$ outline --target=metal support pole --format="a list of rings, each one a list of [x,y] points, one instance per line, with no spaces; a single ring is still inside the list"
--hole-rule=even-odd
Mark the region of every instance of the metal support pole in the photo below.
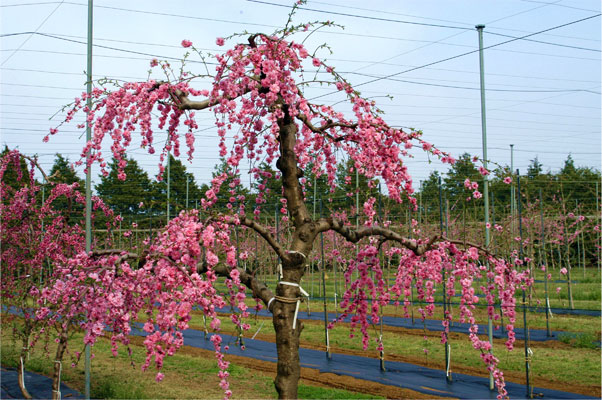
[[[88,0],[88,16],[87,39],[87,81],[86,85],[87,95],[87,104],[88,114],[92,107],[91,93],[92,91],[92,76],[93,24],[93,0]],[[91,199],[91,175],[90,154],[88,153],[86,159],[86,175],[85,190],[86,194],[85,219],[85,245],[87,254],[91,251],[92,238],[91,221],[91,214],[92,210]],[[85,399],[90,399],[91,365],[91,354],[90,345],[85,345],[85,361],[84,365],[85,379],[85,385],[84,392]],[[86,117],[86,141],[91,142],[91,126],[89,121]]]
[[[527,398],[533,398],[532,389],[530,382],[531,353],[530,344],[530,337],[528,329],[527,316],[527,311],[526,292],[524,288],[522,291],[522,301],[523,317],[525,340],[524,339],[526,378],[526,388],[527,390],[526,394]],[[519,235],[520,239],[519,252],[519,258],[524,262],[523,251],[522,221],[522,203],[520,193],[521,193],[520,182],[520,176],[518,168],[516,175],[517,176],[518,220]]]
[[[598,183],[598,181],[596,181],[596,207],[597,219],[600,219],[600,224],[602,227],[602,213],[600,213],[600,200],[598,196],[600,195],[600,191]],[[600,231],[598,231],[598,245],[601,247],[598,247],[598,272],[600,272],[602,265],[602,235]]]
[[[329,341],[328,318],[327,302],[326,295],[326,282],[325,271],[326,269],[324,251],[324,245],[323,232],[320,232],[321,252],[321,262],[322,276],[323,294],[324,316],[325,339],[326,349],[326,355],[328,359],[331,359],[331,355]],[[320,217],[322,217],[323,209],[322,197],[320,195]]]
[[[480,76],[481,110],[483,159],[483,167],[487,170],[487,152],[486,117],[485,94],[484,67],[483,44],[483,30],[486,25],[477,25],[476,28],[478,32],[479,46]],[[487,175],[483,175],[483,185],[485,234],[485,248],[489,246],[490,237],[489,224],[489,207],[488,184],[488,180]],[[491,347],[493,349],[493,325],[491,316],[488,316],[488,334]],[[494,381],[493,374],[490,370],[489,375],[489,389],[494,391]]]
[[[552,336],[550,331],[549,320],[551,311],[550,306],[548,286],[548,267],[546,259],[545,240],[545,230],[544,221],[543,204],[543,200],[542,189],[539,187],[540,212],[541,228],[540,248],[541,246],[541,264],[545,266],[545,290],[546,312],[546,328],[547,336],[550,337]]]
[[[279,239],[279,218],[278,201],[276,201],[275,206],[275,233],[276,241],[280,240]],[[276,278],[278,282],[281,278],[282,278],[280,272],[282,261],[279,256],[278,260],[278,264],[279,263],[276,269]]]
[[[515,217],[516,211],[515,188],[515,183],[513,178],[511,185],[511,191],[510,195],[511,199],[510,209],[511,213],[511,231],[512,237],[515,237]],[[510,144],[510,168],[511,176],[514,172],[514,167],[513,169],[514,163],[513,152],[514,144]]]
[[[449,367],[450,365],[450,356],[449,351],[450,349],[449,340],[447,332],[444,332],[445,344],[444,342],[445,350],[445,359],[446,377],[446,381],[452,383],[452,378]],[[447,281],[445,268],[442,268],[442,284],[443,306],[443,316],[446,321],[448,314],[447,308],[446,289],[446,281]],[[440,175],[438,179],[439,199],[440,227],[440,232],[442,236],[444,234],[443,213],[443,206],[442,191],[441,178]],[[447,229],[445,229],[445,237],[447,237]]]
[[[189,177],[190,176],[186,175],[186,197],[185,204],[186,210],[188,210],[189,204]]]
[[[378,191],[378,203],[379,225],[383,227],[383,217],[381,189],[381,186],[379,182]],[[379,355],[380,363],[380,367],[381,371],[386,372],[385,360],[384,355],[384,350],[380,350]],[[383,327],[383,306],[380,309],[380,337],[379,337],[382,347]],[[383,251],[382,246],[380,246],[379,253],[379,265],[382,269]],[[390,285],[389,284],[388,278],[386,285]]]
[[[94,7],[93,0],[88,0],[88,41],[86,75],[86,91],[88,95],[86,100],[86,104],[89,113],[92,108],[92,40]],[[92,167],[90,164],[90,152],[86,157],[86,252],[89,253],[92,249]],[[84,357],[84,395],[86,399],[90,399],[90,344],[85,346]],[[86,117],[86,142],[92,141],[92,128],[89,121]]]
[[[170,176],[170,152],[168,149],[167,156],[167,163],[166,167],[167,173],[167,190],[166,194],[167,198],[166,203],[166,210],[167,214],[166,219],[168,225],[170,218],[170,185],[171,181]]]
[[[356,169],[356,229],[359,228],[359,172],[357,168]]]

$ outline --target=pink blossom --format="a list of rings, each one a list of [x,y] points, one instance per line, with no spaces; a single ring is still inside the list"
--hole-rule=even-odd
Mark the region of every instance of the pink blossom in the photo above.
[[[508,176],[504,178],[503,181],[506,184],[511,184],[512,182],[512,177]]]
[[[191,41],[184,39],[186,40],[182,40],[181,45],[182,47],[187,48],[192,46],[192,42]]]
[[[568,273],[567,268],[564,267],[560,269],[560,273],[564,275],[566,275]]]
[[[225,39],[221,37],[217,37],[219,38],[216,38],[216,44],[219,46],[223,46],[225,43]]]

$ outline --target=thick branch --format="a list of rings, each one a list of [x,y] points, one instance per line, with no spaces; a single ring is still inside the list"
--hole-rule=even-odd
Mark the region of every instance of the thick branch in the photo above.
[[[486,248],[482,247],[481,246],[467,241],[450,239],[445,237],[441,237],[442,241],[445,241],[453,244],[465,246],[463,247],[473,247],[485,254],[492,256],[494,256],[494,255],[491,251]]]
[[[251,290],[254,297],[262,300],[267,307],[271,299],[275,297],[272,291],[263,283],[254,277],[255,276],[240,268],[237,268],[240,274],[240,281]],[[212,269],[218,276],[230,277],[231,268],[224,264],[219,264],[212,268]],[[198,273],[203,273],[207,271],[207,266],[203,265],[198,267]]]
[[[304,195],[298,179],[302,176],[302,172],[298,166],[298,160],[295,152],[295,148],[297,137],[297,126],[290,114],[287,106],[281,98],[279,102],[285,117],[278,119],[279,130],[280,156],[276,164],[277,168],[282,172],[282,182],[288,209],[291,214],[293,223],[296,229],[299,229],[302,225],[311,221],[311,218],[304,201]]]
[[[356,243],[364,237],[375,236],[379,236],[384,239],[396,242],[409,249],[419,256],[432,248],[433,243],[442,237],[437,235],[432,237],[428,242],[420,244],[415,240],[406,238],[402,236],[398,233],[390,229],[379,226],[363,226],[356,229],[345,225],[342,221],[331,218],[327,219],[320,219],[318,222],[318,230],[323,232],[331,229],[335,231],[352,243]]]
[[[187,94],[179,90],[175,90],[172,94],[172,99],[177,103],[179,110],[202,110],[213,106],[219,103],[221,99],[208,99],[200,101],[194,101],[189,99]],[[246,87],[244,91],[240,94],[236,96],[230,97],[231,96],[225,97],[229,100],[232,100],[249,92],[253,89],[250,87]],[[259,82],[259,77],[252,75],[254,76],[249,76],[250,79]]]
[[[19,156],[31,162],[38,170],[42,175],[46,182],[48,182],[53,178],[54,174],[53,175],[49,177],[42,168],[37,161],[37,159],[32,158],[28,156],[21,154],[19,154]]]
[[[436,235],[432,237],[425,243],[420,244],[415,240],[406,238],[394,231],[390,229],[378,226],[364,226],[356,229],[349,226],[345,226],[342,221],[329,218],[323,218],[317,221],[317,232],[324,232],[332,229],[340,234],[352,243],[356,243],[364,237],[375,236],[380,236],[379,246],[386,241],[394,241],[413,251],[418,256],[422,255],[433,248],[433,245],[437,242],[447,242],[465,247],[472,247],[487,255],[493,256],[490,250],[474,243],[458,240],[450,239],[440,235]]]
[[[188,95],[177,89],[172,96],[173,100],[177,103],[179,110],[202,110],[210,107],[215,105],[219,102],[215,100],[208,99],[201,101],[193,101],[188,98]]]
[[[332,141],[336,142],[344,140],[344,135],[343,137],[335,138],[325,132],[329,129],[337,127],[355,129],[359,125],[356,123],[352,124],[348,124],[337,122],[330,121],[319,127],[315,127],[309,119],[305,114],[298,114],[296,118],[301,121],[312,131],[316,133],[322,134],[326,134]]]
[[[284,248],[264,226],[249,218],[240,218],[240,224],[248,227],[252,229],[260,235],[274,250],[281,259],[285,259],[288,258],[288,253]]]

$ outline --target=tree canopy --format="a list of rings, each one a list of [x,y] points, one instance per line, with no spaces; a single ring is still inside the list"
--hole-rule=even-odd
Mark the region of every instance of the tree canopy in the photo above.
[[[257,33],[216,39],[218,46],[244,39],[215,57],[210,89],[196,89],[193,83],[199,75],[187,70],[187,63],[176,71],[166,62],[155,61],[150,65],[170,71],[165,81],[127,82],[117,87],[100,87],[76,100],[70,113],[83,112],[88,96],[94,103],[87,117],[94,122],[94,135],[83,152],[105,169],[102,153],[103,138],[110,137],[113,158],[105,181],[96,189],[112,196],[112,206],[123,211],[136,212],[132,196],[119,198],[115,179],[129,177],[141,187],[147,184],[146,177],[125,153],[135,132],[140,132],[143,147],[154,154],[156,142],[154,115],[158,114],[157,129],[166,131],[166,143],[159,157],[161,174],[168,154],[180,157],[180,143],[185,142],[189,159],[194,156],[198,113],[206,110],[214,115],[219,140],[218,149],[225,166],[216,172],[201,202],[204,219],[196,209],[170,220],[165,230],[138,256],[137,269],[131,268],[129,252],[102,258],[82,255],[64,268],[77,270],[67,290],[74,293],[94,274],[95,290],[102,298],[87,309],[86,342],[93,343],[103,332],[96,327],[110,325],[112,342],[127,342],[130,321],[143,317],[147,355],[144,369],[153,362],[159,370],[166,355],[175,353],[183,344],[182,331],[188,328],[192,306],[199,306],[217,331],[221,322],[215,310],[228,304],[239,311],[232,319],[242,332],[249,327],[242,322],[248,315],[244,292],[246,288],[272,313],[279,361],[275,383],[280,398],[296,398],[300,372],[298,347],[303,324],[296,317],[302,293],[300,285],[317,238],[327,231],[356,246],[356,250],[340,256],[345,258],[347,290],[341,300],[342,316],[354,314],[350,329],[359,329],[365,349],[370,343],[369,326],[379,321],[380,310],[391,300],[408,300],[410,285],[416,285],[420,300],[424,301],[423,318],[434,311],[434,284],[445,277],[449,296],[455,295],[454,281],[460,283],[461,316],[473,325],[469,338],[494,376],[501,396],[505,395],[504,382],[489,342],[478,337],[474,328],[475,278],[489,276],[492,284],[482,288],[491,311],[496,297],[504,301],[508,332],[512,332],[515,315],[514,290],[530,277],[477,245],[439,236],[405,238],[399,226],[384,225],[376,218],[377,200],[370,185],[361,205],[362,225],[351,224],[347,216],[334,213],[313,217],[307,198],[308,188],[304,172],[310,163],[314,174],[325,177],[328,186],[336,188],[338,157],[343,153],[349,174],[356,171],[367,183],[379,179],[392,201],[415,206],[413,183],[404,160],[414,145],[445,163],[455,164],[454,158],[424,140],[420,131],[408,131],[390,126],[373,100],[363,97],[350,83],[296,37],[333,24],[329,22],[293,25],[291,16],[284,27],[271,34]],[[244,160],[250,164],[253,179],[258,183],[264,176],[261,166],[276,165],[289,236],[282,238],[260,222],[255,210],[247,210],[238,172]],[[262,237],[282,264],[282,276],[274,290],[258,280],[251,272],[238,267],[237,254],[231,239],[240,226]],[[343,95],[351,111],[347,112],[309,99],[306,93],[312,86],[325,84]],[[399,263],[394,284],[384,281],[378,250],[385,241],[390,243],[389,253],[397,254]],[[219,336],[213,336],[223,387],[228,398],[227,373]],[[223,187],[230,193],[226,210],[213,207],[220,204]],[[455,167],[458,173],[474,173],[464,158]],[[228,293],[220,293],[214,285],[219,275],[225,279]],[[266,191],[258,191],[256,205],[265,201]],[[195,53],[201,53],[187,40],[181,44]],[[343,191],[354,183],[344,177]],[[513,348],[514,338],[510,333],[506,346]],[[317,70],[324,73],[318,82],[314,77]],[[492,268],[487,271],[480,260],[486,260]],[[382,341],[375,337],[378,348],[382,349]],[[444,324],[449,326],[450,312]]]

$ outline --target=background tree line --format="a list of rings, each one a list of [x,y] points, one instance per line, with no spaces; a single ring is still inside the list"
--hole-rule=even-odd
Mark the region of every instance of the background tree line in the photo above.
[[[469,154],[464,153],[446,173],[432,172],[426,180],[415,184],[417,209],[412,210],[407,203],[397,204],[389,201],[386,196],[378,196],[379,190],[384,191],[376,181],[371,182],[360,174],[358,182],[353,164],[347,160],[338,164],[334,186],[330,186],[325,175],[315,177],[311,164],[305,168],[306,196],[311,211],[319,215],[321,206],[324,214],[340,210],[346,211],[351,221],[357,216],[356,199],[360,208],[369,196],[376,196],[379,202],[375,206],[386,219],[403,222],[413,219],[423,222],[437,222],[439,218],[439,190],[443,201],[443,208],[451,214],[463,213],[467,221],[483,221],[483,199],[471,198],[473,191],[464,186],[465,179],[479,183],[479,191],[483,192],[483,178]],[[599,170],[576,166],[573,158],[569,155],[560,171],[554,173],[544,168],[537,158],[533,159],[525,172],[521,171],[521,197],[524,205],[538,201],[541,189],[544,204],[556,207],[561,214],[561,207],[592,216],[598,212],[601,174]],[[100,176],[99,181],[94,187],[96,194],[127,222],[137,222],[141,228],[158,227],[165,223],[167,207],[167,177],[160,181],[150,177],[135,159],[127,158],[126,181],[119,181],[115,159],[108,164],[108,176]],[[233,179],[245,180],[239,174],[230,178],[219,188],[217,209],[225,212],[229,198],[244,196],[247,214],[252,213],[256,206],[257,193],[262,190],[265,201],[260,204],[262,218],[272,218],[280,213],[281,188],[276,178],[278,173],[272,166],[264,164],[258,167],[264,172],[259,180],[250,182],[250,186],[242,184],[232,185]],[[207,184],[198,185],[184,163],[170,155],[170,215],[174,216],[184,209],[198,207],[205,192],[211,187]],[[491,171],[489,178],[490,208],[494,218],[502,219],[510,213],[511,193],[513,189],[517,200],[517,179],[508,166],[501,166]],[[83,194],[84,182],[73,169],[69,160],[58,153],[49,174],[55,182],[78,183]],[[228,168],[224,159],[214,166],[213,178]],[[74,206],[71,212],[77,219],[83,211],[80,206]],[[16,180],[16,170],[5,175],[5,180]],[[503,183],[505,177],[512,177],[512,184]],[[28,174],[24,162],[21,166],[22,173]]]

